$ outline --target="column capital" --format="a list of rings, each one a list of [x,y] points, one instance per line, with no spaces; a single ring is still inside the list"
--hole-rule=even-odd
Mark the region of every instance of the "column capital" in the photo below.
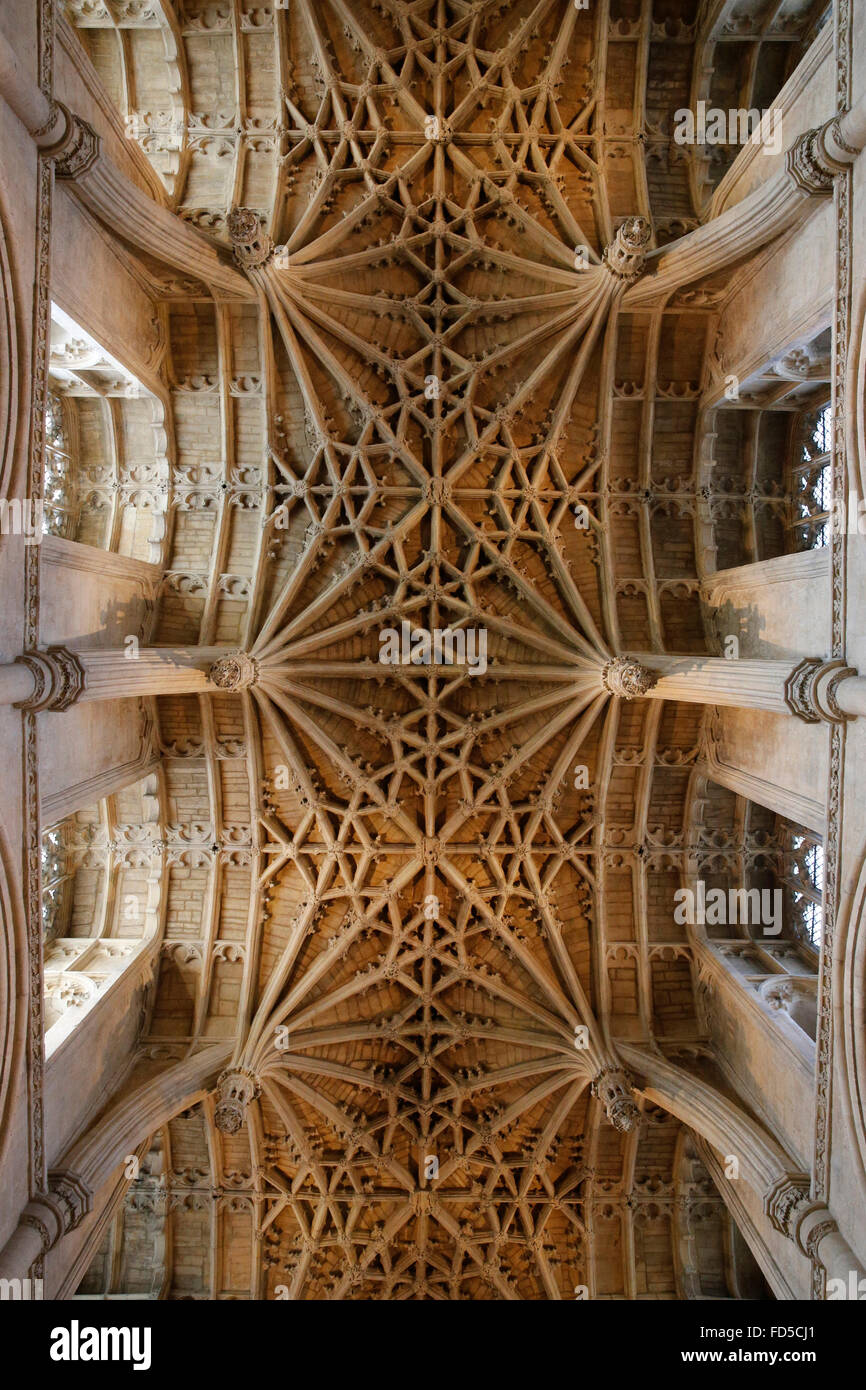
[[[795,1242],[799,1228],[806,1216],[824,1204],[812,1198],[809,1174],[799,1171],[787,1171],[775,1180],[764,1196],[764,1209],[773,1229]]]
[[[77,1228],[86,1215],[92,1210],[93,1192],[83,1178],[71,1169],[60,1168],[51,1170],[48,1174],[49,1193],[54,1201],[60,1205],[64,1228],[64,1232]]]
[[[658,674],[644,666],[639,662],[627,656],[619,656],[607,662],[601,672],[602,685],[611,693],[627,700],[645,695],[657,684]]]
[[[859,151],[845,141],[841,130],[840,117],[835,117],[823,126],[809,130],[800,135],[788,151],[786,156],[788,173],[799,188],[808,194],[820,194],[832,192],[836,177],[851,164]],[[831,150],[835,151],[842,159],[835,157]]]
[[[619,227],[612,242],[603,251],[603,264],[612,275],[628,284],[637,280],[643,271],[646,259],[646,251],[652,235],[652,227],[648,220],[640,216],[635,216],[626,219]]]
[[[58,102],[58,106],[66,118],[66,128],[58,144],[50,147],[46,152],[55,161],[55,175],[60,178],[73,180],[88,172],[99,157],[101,150],[100,138],[90,124],[82,118],[69,111],[63,104]]]
[[[246,270],[261,268],[271,260],[274,254],[274,244],[272,238],[262,227],[258,215],[253,209],[237,206],[229,212],[226,225],[232,242],[234,257],[239,266]]]
[[[792,672],[785,683],[785,701],[792,713],[803,721],[809,723],[827,722],[837,724],[845,723],[852,716],[840,707],[838,700],[838,688],[841,682],[857,676],[856,669],[851,667],[843,660],[824,661],[819,658],[804,658]]]
[[[71,119],[68,109],[55,99],[51,99],[47,117],[41,124],[34,128],[30,129],[31,136],[40,149],[52,149],[61,145],[66,137]]]
[[[233,691],[247,689],[259,682],[259,666],[257,661],[242,650],[229,653],[215,661],[208,669],[208,680],[220,690]]]
[[[85,687],[85,672],[76,654],[62,646],[52,646],[43,651],[31,650],[16,658],[16,664],[22,664],[30,671],[34,684],[32,693],[14,706],[28,712],[37,712],[45,710],[62,711],[78,701]]]

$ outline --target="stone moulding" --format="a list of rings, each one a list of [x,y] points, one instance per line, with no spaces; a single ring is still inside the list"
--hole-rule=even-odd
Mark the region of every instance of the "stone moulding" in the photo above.
[[[80,661],[73,652],[62,646],[51,646],[44,650],[29,651],[16,658],[16,662],[25,665],[33,676],[34,690],[28,698],[17,703],[16,708],[29,712],[53,711],[62,712],[78,701],[85,687],[85,672]]]

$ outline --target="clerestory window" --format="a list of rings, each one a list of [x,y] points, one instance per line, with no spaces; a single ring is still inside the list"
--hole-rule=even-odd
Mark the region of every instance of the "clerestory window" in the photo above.
[[[42,525],[43,533],[68,538],[74,537],[76,524],[73,501],[74,473],[70,440],[64,419],[63,401],[55,392],[48,392],[46,396],[45,425],[44,498]]]
[[[795,432],[795,443],[790,485],[790,512],[788,522],[788,548],[792,551],[806,551],[829,545],[829,524],[832,501],[832,428],[831,409],[829,402],[816,411],[800,417]]]
[[[818,952],[821,946],[823,923],[823,898],[825,867],[824,845],[816,835],[786,824],[783,858],[783,884],[788,898],[789,918],[794,932]]]

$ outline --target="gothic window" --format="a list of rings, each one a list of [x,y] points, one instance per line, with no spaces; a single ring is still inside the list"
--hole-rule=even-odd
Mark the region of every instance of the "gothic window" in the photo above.
[[[779,93],[818,34],[832,19],[832,5],[817,0],[814,4],[801,6],[796,18],[790,14],[788,25],[779,24],[773,29],[772,22],[781,7],[770,5],[759,21],[743,22],[742,17],[732,18],[730,6],[717,6],[717,18],[696,66],[699,96],[705,98],[708,115],[706,139],[698,144],[696,151],[701,191],[707,202],[741,151],[742,143],[730,129],[730,120],[721,123],[720,130],[714,127],[711,112],[752,111],[758,114],[772,111]]]
[[[168,465],[163,453],[165,438],[160,404],[132,374],[83,328],[68,317],[57,305],[52,305],[49,391],[47,395],[43,525],[44,533],[149,561],[159,559],[162,524],[158,514],[166,512]]]
[[[745,381],[735,381],[736,399],[726,400],[716,411],[710,437],[710,454],[703,475],[704,516],[710,527],[713,568],[722,570],[824,547],[829,544],[832,501],[832,411],[829,401],[832,346],[830,330],[826,328],[806,342],[790,346],[781,356],[765,363]]]
[[[784,821],[783,882],[787,900],[787,914],[795,934],[817,951],[821,947],[823,917],[824,849],[820,837]]]
[[[159,883],[162,871],[157,799],[154,794],[154,778],[149,778],[73,815],[46,831],[42,845],[44,1016],[47,1057],[54,1053],[144,949],[158,928]]]
[[[155,1299],[162,1296],[171,1255],[171,1242],[166,1240],[166,1228],[171,1202],[171,1173],[166,1173],[166,1159],[172,1153],[171,1130],[181,1128],[176,1120],[173,1125],[155,1134],[140,1161],[131,1154],[124,1167],[124,1175],[130,1182],[125,1198],[106,1227],[101,1242],[73,1297],[82,1300],[109,1300],[125,1297]],[[190,1189],[186,1186],[183,1197],[188,1198]]]
[[[799,418],[794,434],[794,452],[790,484],[790,516],[788,524],[788,548],[795,551],[812,550],[829,544],[829,521],[832,487],[831,438],[832,431],[831,406],[826,404],[819,409]]]
[[[74,536],[76,525],[73,500],[74,468],[68,424],[64,417],[64,403],[55,392],[48,392],[46,398],[43,532],[47,534],[70,538]]]
[[[719,786],[709,783],[706,789],[705,818],[715,829],[714,844],[724,845],[724,853],[697,853],[708,900],[712,889],[721,889],[728,899],[727,912],[722,909],[720,922],[708,918],[706,933],[709,944],[738,983],[775,1020],[789,1029],[789,1035],[815,1038],[817,1017],[817,969],[821,938],[824,849],[819,835]],[[801,1031],[799,1035],[790,1032],[791,1023]],[[751,901],[739,894],[753,894]]]
[[[44,831],[42,838],[41,857],[42,887],[42,915],[43,941],[47,944],[64,933],[66,919],[69,911],[72,877],[69,872],[66,844],[66,823],[60,823]]]

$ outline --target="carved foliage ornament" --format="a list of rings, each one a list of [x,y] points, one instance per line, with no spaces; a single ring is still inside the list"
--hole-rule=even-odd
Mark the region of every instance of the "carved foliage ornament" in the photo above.
[[[646,695],[657,683],[658,675],[628,657],[620,656],[609,661],[602,670],[602,682],[605,688],[613,694],[627,700]]]
[[[238,651],[221,658],[212,664],[208,672],[209,681],[219,689],[229,691],[243,690],[255,685],[259,678],[259,667],[257,662],[245,652]]]

